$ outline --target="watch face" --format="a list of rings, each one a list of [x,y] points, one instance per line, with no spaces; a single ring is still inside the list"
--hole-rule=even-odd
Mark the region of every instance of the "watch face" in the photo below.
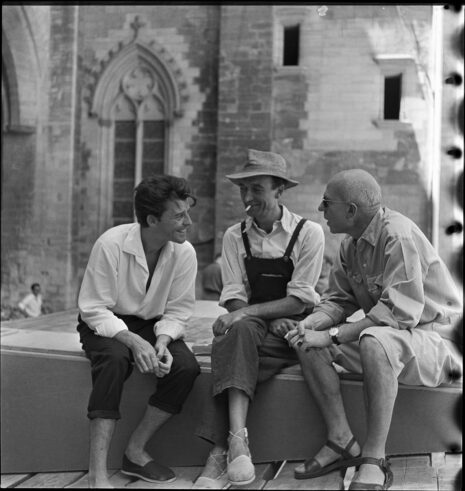
[[[338,328],[334,327],[332,328],[330,328],[329,331],[330,336],[336,336],[338,333]]]

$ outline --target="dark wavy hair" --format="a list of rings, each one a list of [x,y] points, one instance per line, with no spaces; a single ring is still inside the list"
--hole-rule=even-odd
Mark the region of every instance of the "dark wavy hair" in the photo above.
[[[143,179],[136,187],[134,191],[134,208],[137,220],[143,227],[147,227],[147,216],[152,214],[159,219],[166,209],[166,203],[170,200],[185,200],[189,198],[193,201],[192,206],[196,205],[196,199],[192,194],[191,190],[187,182],[184,178],[168,175],[152,175]]]

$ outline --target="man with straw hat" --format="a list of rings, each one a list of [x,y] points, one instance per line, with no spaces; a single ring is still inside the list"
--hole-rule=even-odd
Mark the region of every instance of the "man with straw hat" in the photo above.
[[[242,171],[225,176],[238,186],[247,217],[243,221],[228,228],[223,238],[222,261],[223,288],[219,303],[227,309],[228,313],[221,315],[213,324],[214,339],[212,345],[213,397],[206,401],[202,420],[197,432],[198,436],[215,444],[203,471],[193,488],[222,488],[228,481],[233,485],[248,485],[255,479],[255,472],[248,446],[246,422],[249,404],[253,401],[256,385],[268,379],[285,367],[298,364],[300,353],[290,348],[284,337],[319,301],[319,296],[315,289],[322,266],[324,250],[324,235],[321,226],[292,213],[279,201],[284,190],[295,186],[299,183],[289,177],[286,161],[279,154],[250,149]]]

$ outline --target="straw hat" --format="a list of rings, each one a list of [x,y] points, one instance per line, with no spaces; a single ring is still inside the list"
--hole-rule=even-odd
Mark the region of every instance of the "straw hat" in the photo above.
[[[237,181],[247,178],[261,175],[278,177],[286,181],[285,188],[289,188],[298,185],[298,182],[288,177],[287,163],[281,155],[271,152],[267,152],[250,149],[248,149],[248,157],[247,161],[244,165],[242,171],[225,176],[235,184],[239,184]]]

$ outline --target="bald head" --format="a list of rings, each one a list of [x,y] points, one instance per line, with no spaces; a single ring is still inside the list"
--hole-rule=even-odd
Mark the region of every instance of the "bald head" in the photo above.
[[[331,178],[328,184],[341,200],[352,202],[361,207],[375,207],[381,203],[381,188],[372,175],[361,169],[351,169],[339,172]]]

